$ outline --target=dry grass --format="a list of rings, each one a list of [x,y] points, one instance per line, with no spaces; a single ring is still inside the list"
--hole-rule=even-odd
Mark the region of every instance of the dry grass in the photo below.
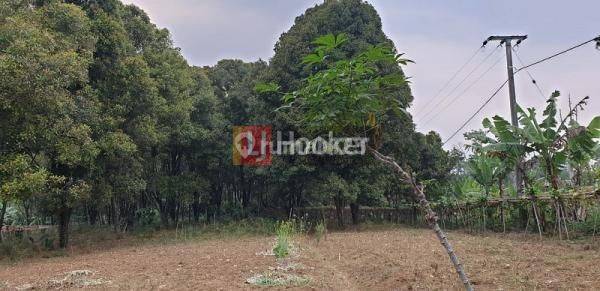
[[[191,240],[171,244],[128,245],[84,254],[78,253],[67,256],[44,259],[31,259],[0,268],[0,283],[12,288],[28,284],[41,288],[48,288],[48,282],[54,278],[60,278],[74,270],[90,270],[96,277],[108,282],[107,288],[144,290],[151,289],[239,289],[258,288],[246,283],[247,279],[270,270],[278,271],[275,256],[262,254],[270,252],[274,237],[254,237],[235,238],[214,237],[201,240]],[[317,244],[313,238],[300,238],[295,242],[298,246],[298,256],[293,260],[303,267],[295,271],[296,275],[311,279],[306,285],[299,284],[299,289],[370,290],[411,289],[460,289],[461,287],[444,251],[430,231],[425,229],[397,228],[329,233],[326,239]],[[547,240],[541,242],[533,235],[508,234],[471,235],[452,231],[450,237],[477,289],[554,289],[600,289],[599,251],[584,242],[570,243]]]

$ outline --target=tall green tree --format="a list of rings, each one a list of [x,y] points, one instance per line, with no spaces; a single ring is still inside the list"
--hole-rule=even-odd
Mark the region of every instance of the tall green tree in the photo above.
[[[45,169],[31,165],[29,157],[22,155],[4,156],[0,158],[0,231],[3,227],[7,208],[11,202],[28,200],[35,195],[41,193],[45,188],[48,176]],[[0,242],[2,239],[2,235],[0,232]]]
[[[327,1],[306,10],[303,14],[296,18],[292,27],[281,35],[274,49],[274,55],[270,62],[267,80],[279,84],[282,90],[290,92],[299,89],[308,76],[326,67],[322,64],[307,65],[301,61],[318,46],[312,41],[320,36],[330,34],[344,34],[346,38],[345,45],[332,52],[331,59],[352,58],[372,46],[380,45],[395,50],[393,42],[383,32],[381,19],[374,7],[365,1],[357,0],[342,0],[338,1]],[[400,161],[409,163],[416,172],[419,178],[426,181],[435,197],[442,195],[440,178],[448,173],[452,167],[444,167],[448,164],[432,158],[436,156],[441,158],[445,155],[440,143],[435,142],[433,135],[417,133],[410,114],[397,115],[390,111],[378,117],[378,122],[387,128],[382,133],[383,148]],[[293,112],[278,111],[272,119],[277,128],[294,131],[307,136],[323,133],[308,132],[297,123],[301,118],[294,116]],[[407,84],[403,84],[389,95],[399,102],[404,110],[409,107],[413,99],[410,88]],[[377,70],[379,75],[393,75],[404,76],[402,69],[398,66],[380,63]],[[266,100],[273,107],[279,107],[283,104],[275,95],[267,95]],[[365,160],[356,159],[351,161],[351,168],[363,167],[368,164]],[[410,196],[410,190],[398,189],[401,195]],[[294,164],[299,161],[290,159]],[[439,174],[432,175],[435,171]]]
[[[7,152],[30,157],[29,163],[47,168],[50,176],[49,189],[42,199],[49,201],[45,205],[57,218],[59,222],[60,246],[65,247],[68,241],[68,226],[73,207],[83,199],[85,195],[71,195],[76,192],[82,193],[89,170],[98,152],[89,123],[95,110],[93,102],[88,102],[94,94],[87,85],[87,71],[92,59],[95,42],[90,23],[83,11],[74,5],[57,2],[37,5],[37,2],[23,1],[19,2],[2,2],[3,15],[0,21],[0,95],[0,128],[4,139],[3,149]]]
[[[304,57],[302,62],[309,66],[319,65],[325,68],[308,76],[300,89],[284,93],[283,98],[287,106],[303,117],[303,125],[314,130],[326,130],[346,136],[364,136],[370,138],[369,152],[379,161],[392,167],[401,181],[410,185],[416,198],[426,214],[426,220],[433,230],[448,253],[457,272],[466,289],[472,290],[472,287],[448,240],[438,224],[436,215],[425,196],[422,185],[417,182],[413,173],[398,164],[393,158],[382,154],[377,150],[381,147],[383,126],[377,122],[390,111],[404,115],[404,103],[393,95],[408,82],[399,71],[384,75],[380,74],[378,65],[383,63],[392,66],[406,65],[408,60],[404,59],[391,48],[383,45],[373,46],[351,58],[336,59],[334,52],[349,39],[343,34],[337,35],[330,34],[318,38],[313,42],[316,46],[314,52]],[[272,91],[281,88],[276,83],[261,87]]]

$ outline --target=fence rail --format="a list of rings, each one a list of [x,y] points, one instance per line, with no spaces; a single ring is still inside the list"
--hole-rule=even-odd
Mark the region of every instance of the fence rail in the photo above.
[[[571,222],[585,220],[589,207],[593,205],[600,206],[600,189],[586,188],[554,196],[548,193],[532,196],[496,198],[474,201],[451,203],[432,203],[435,210],[438,214],[441,225],[446,228],[480,228],[483,222],[483,228],[493,228],[505,230],[508,222],[508,228],[528,228],[533,226],[530,220],[534,220],[532,204],[547,206],[539,211],[546,211],[540,214],[545,222],[546,216],[552,216],[552,205],[559,202],[565,213],[565,219]],[[355,218],[358,222],[372,221],[377,222],[389,222],[416,226],[425,225],[422,213],[417,204],[404,204],[398,207],[360,207]],[[325,220],[329,226],[339,226],[338,214],[334,206],[324,206],[322,207],[306,207],[294,209],[292,213],[295,217],[305,219],[309,221],[318,221]],[[349,225],[353,222],[351,209],[347,207],[342,210],[342,225]],[[553,226],[549,222],[547,229]]]
[[[53,226],[49,225],[35,225],[31,226],[3,226],[0,230],[1,234],[9,234],[18,233],[33,232],[43,230],[45,230],[53,228]]]

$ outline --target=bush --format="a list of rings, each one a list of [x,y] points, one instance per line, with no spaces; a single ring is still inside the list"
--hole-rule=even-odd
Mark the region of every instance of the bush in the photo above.
[[[153,208],[143,208],[136,211],[136,216],[137,220],[141,226],[154,226],[159,224],[160,223],[160,219],[159,214],[157,210]]]
[[[600,206],[595,206],[589,208],[586,219],[583,221],[573,223],[573,227],[576,232],[581,234],[590,235],[596,235],[600,233]]]

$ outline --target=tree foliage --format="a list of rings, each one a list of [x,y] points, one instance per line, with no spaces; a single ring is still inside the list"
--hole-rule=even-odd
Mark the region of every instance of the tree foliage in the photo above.
[[[356,218],[359,205],[396,207],[404,201],[410,189],[394,187],[394,178],[380,165],[365,157],[278,157],[269,168],[235,167],[231,162],[232,127],[237,125],[272,124],[274,128],[308,136],[330,131],[368,135],[381,141],[381,146],[414,169],[416,173],[441,193],[452,166],[452,158],[442,149],[440,135],[418,133],[407,110],[413,98],[399,64],[405,63],[381,28],[381,20],[372,6],[359,0],[328,1],[307,10],[277,42],[271,61],[222,60],[210,67],[191,67],[173,44],[169,31],[155,26],[143,10],[116,0],[100,1],[58,0],[0,1],[0,176],[0,206],[16,205],[27,211],[28,221],[58,224],[61,247],[68,245],[69,222],[111,225],[115,231],[128,231],[152,221],[159,221],[163,227],[177,226],[184,220],[235,219],[289,212],[296,207],[334,205],[340,210],[349,205]],[[314,109],[302,119],[299,111],[275,109],[291,104]],[[258,94],[256,89],[265,92],[294,92],[282,100],[277,93]],[[316,98],[325,91],[327,98]]]

